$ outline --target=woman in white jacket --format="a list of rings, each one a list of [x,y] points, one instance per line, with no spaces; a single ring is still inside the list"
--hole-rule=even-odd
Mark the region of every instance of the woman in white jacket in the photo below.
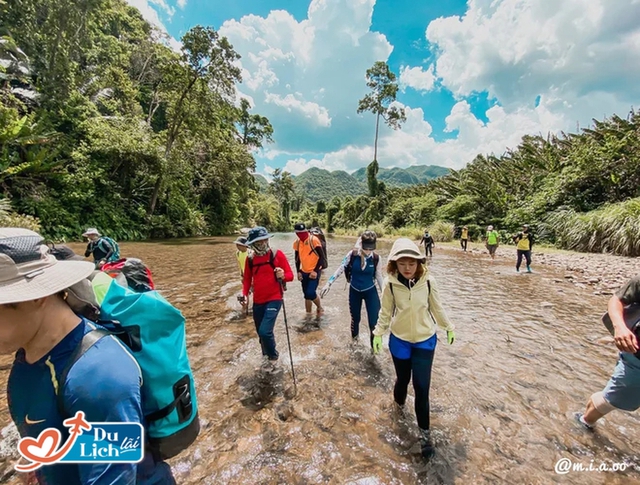
[[[394,402],[402,410],[406,400],[409,383],[412,379],[415,393],[415,410],[420,431],[422,454],[424,458],[429,458],[435,453],[430,436],[429,393],[432,365],[437,341],[436,325],[446,330],[448,343],[452,344],[455,338],[454,327],[448,318],[439,300],[435,280],[429,274],[425,264],[425,258],[414,242],[406,238],[402,238],[395,241],[388,259],[387,269],[388,277],[385,282],[382,297],[382,307],[379,319],[374,330],[374,353],[378,353],[382,346],[382,336],[390,329],[389,349],[392,355],[397,377],[394,389]]]

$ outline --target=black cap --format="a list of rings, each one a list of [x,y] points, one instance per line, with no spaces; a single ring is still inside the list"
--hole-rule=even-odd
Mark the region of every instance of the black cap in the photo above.
[[[306,225],[302,222],[300,223],[295,224],[294,228],[295,232],[302,232],[307,231]]]

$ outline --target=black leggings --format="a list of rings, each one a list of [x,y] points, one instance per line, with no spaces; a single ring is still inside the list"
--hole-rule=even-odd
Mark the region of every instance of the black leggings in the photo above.
[[[519,271],[522,262],[523,256],[525,257],[527,266],[530,266],[532,261],[531,258],[531,251],[529,250],[517,250],[517,258],[516,269],[518,269]]]
[[[425,253],[426,257],[427,255],[431,256],[433,255],[432,251],[432,247],[434,247],[430,244],[426,245],[425,246]]]
[[[467,244],[468,240],[466,239],[461,239],[460,242],[461,248],[466,251],[467,247]]]
[[[415,395],[415,410],[419,427],[422,429],[429,429],[430,425],[429,396],[430,383],[432,366],[435,350],[420,349],[412,348],[410,359],[399,359],[392,356],[396,371],[397,379],[394,388],[394,399],[400,405],[404,405],[407,395],[409,383],[413,376],[413,384]]]

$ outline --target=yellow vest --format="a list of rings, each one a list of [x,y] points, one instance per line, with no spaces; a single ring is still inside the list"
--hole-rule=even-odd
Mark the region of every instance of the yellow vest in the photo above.
[[[530,250],[530,245],[529,234],[525,233],[523,233],[522,238],[518,243],[517,245],[517,249],[526,251]]]
[[[238,250],[237,252],[236,250],[236,256],[240,270],[241,275],[244,275],[244,271],[246,263],[246,260],[248,256],[248,251],[243,252]]]
[[[461,239],[468,239],[468,229],[462,229]]]

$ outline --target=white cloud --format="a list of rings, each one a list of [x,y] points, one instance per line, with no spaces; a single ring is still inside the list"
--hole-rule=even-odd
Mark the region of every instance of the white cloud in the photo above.
[[[276,94],[265,93],[265,102],[277,105],[285,109],[287,112],[301,115],[306,119],[311,120],[315,125],[328,128],[331,124],[331,119],[326,108],[312,102],[302,100],[300,93],[293,94],[289,94],[283,97]]]
[[[415,67],[411,68],[408,66],[402,66],[400,70],[399,85],[404,92],[408,86],[409,87],[419,91],[427,92],[432,90],[435,82],[434,65],[431,65],[427,70],[423,70],[422,67]]]
[[[312,167],[327,168],[323,162],[323,161],[316,159],[307,160],[303,158],[288,160],[283,169],[283,171],[287,171],[293,175],[298,175]]]
[[[156,5],[164,11],[168,16],[170,19],[175,13],[175,8],[167,4],[168,3],[164,0],[149,0],[150,3]]]
[[[228,38],[242,58],[243,79],[242,90],[252,96],[256,103],[256,111],[269,118],[274,127],[275,149],[293,153],[335,151],[349,142],[365,143],[374,125],[370,118],[355,117],[358,101],[367,91],[364,75],[375,61],[387,59],[393,48],[383,35],[369,31],[375,0],[311,0],[306,19],[299,22],[288,12],[280,10],[271,11],[265,18],[249,14],[238,20],[227,20],[220,29],[220,33]]]
[[[179,8],[184,10],[187,4],[187,0],[177,0],[177,4]]]
[[[555,90],[561,97],[573,99],[584,97],[591,92],[610,92],[620,101],[636,101],[640,93],[640,41],[640,2],[632,0],[469,0],[467,13],[462,17],[441,18],[431,22],[426,31],[427,40],[437,49],[436,73],[443,85],[459,96],[486,90],[504,105],[516,105],[531,101],[538,95]],[[593,112],[594,105],[582,110]]]

